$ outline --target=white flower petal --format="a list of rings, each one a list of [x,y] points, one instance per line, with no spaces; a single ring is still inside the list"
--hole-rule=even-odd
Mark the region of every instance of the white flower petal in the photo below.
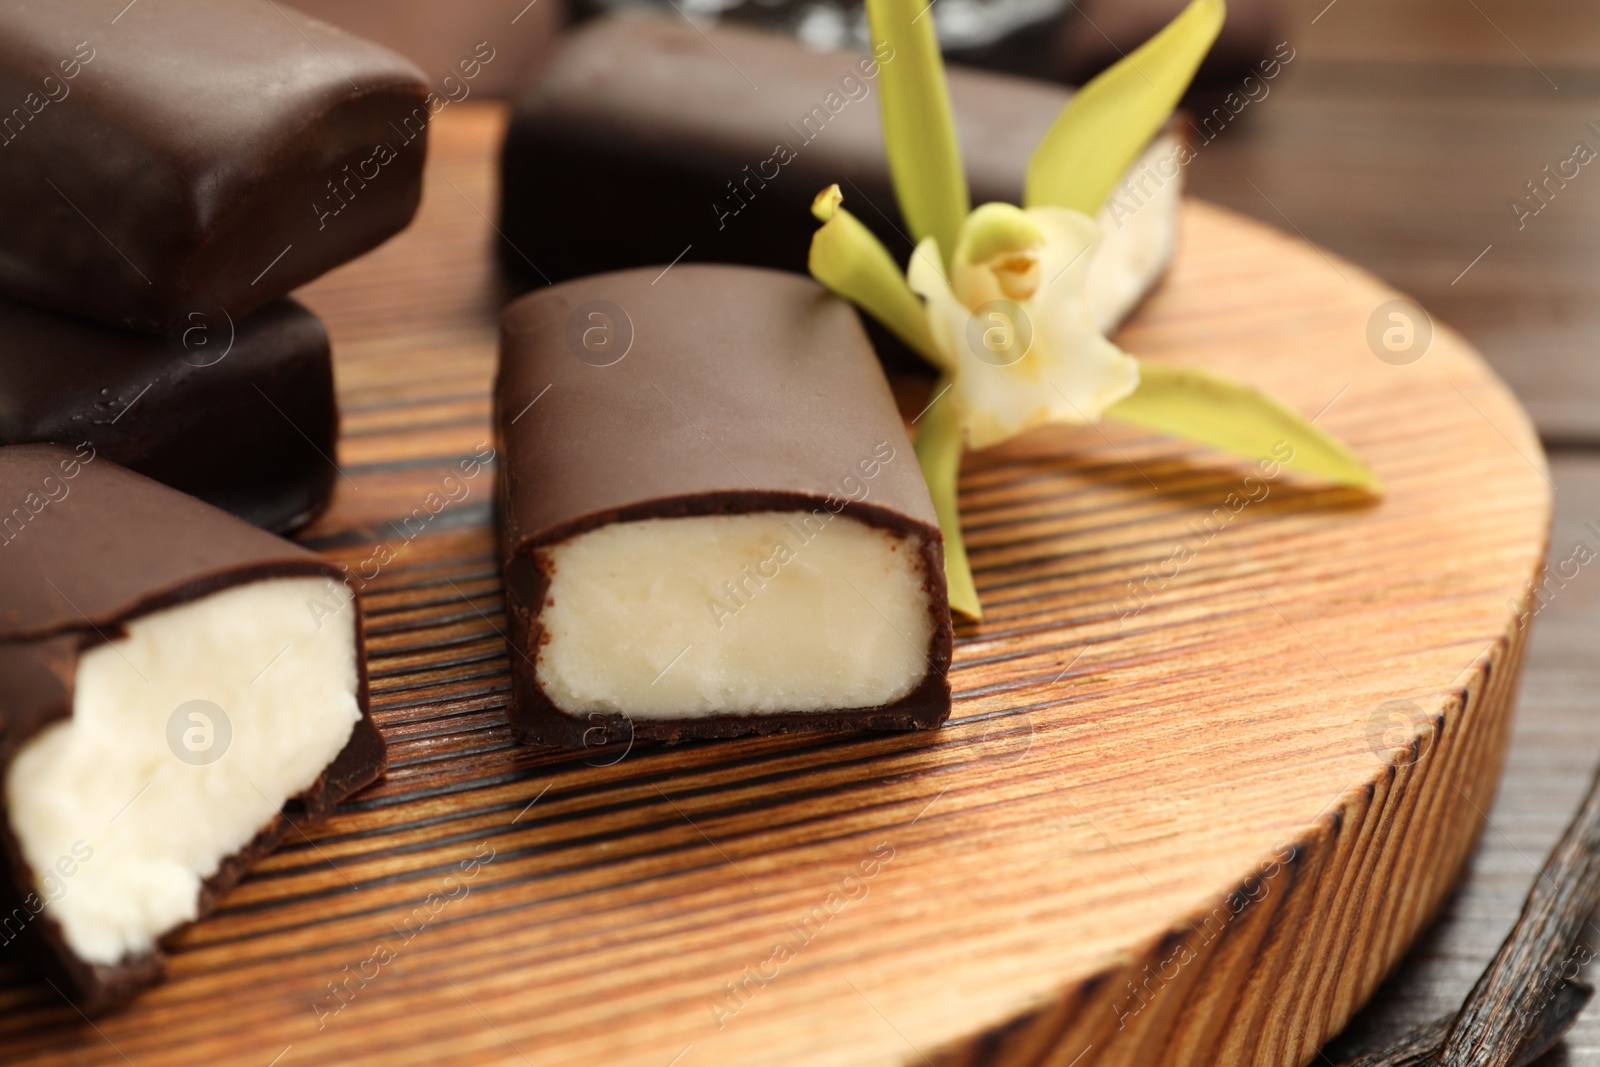
[[[931,294],[942,292],[953,297],[942,266],[936,239],[928,237],[918,244],[907,268],[907,279],[912,291],[931,300]]]
[[[1054,302],[1072,301],[1087,305],[1086,286],[1101,234],[1100,225],[1087,215],[1065,208],[1044,207],[1030,209],[1027,213],[1046,236],[1041,258],[1043,281],[1035,300]]]
[[[907,280],[912,291],[923,298],[933,341],[942,358],[941,366],[945,371],[956,372],[968,313],[955,297],[944,274],[936,240],[930,237],[923,240],[914,251],[907,270]]]
[[[1017,304],[981,307],[978,320],[957,298],[942,270],[936,248],[926,240],[911,261],[907,276],[913,290],[926,300],[931,333],[955,371],[955,398],[960,406],[968,447],[978,449],[993,446],[1044,423],[1083,423],[1096,421],[1106,408],[1138,387],[1138,364],[1099,333],[1084,294],[1098,229],[1094,220],[1068,209],[1046,208],[1028,212],[1046,236],[1040,252],[1043,282],[1035,297]],[[985,346],[985,330],[1010,331],[999,336],[1032,338],[1024,354],[1012,361]]]
[[[1063,407],[1077,413],[1075,418],[1050,421],[1097,421],[1105,409],[1133,392],[1138,384],[1138,363],[1102,335],[1088,299],[1087,288],[1100,231],[1098,223],[1081,213],[1059,208],[1035,208],[1029,213],[1047,236],[1043,260],[1047,280],[1031,304],[1036,337],[1044,339],[1046,351],[1056,355],[1045,374]]]
[[[982,360],[971,346],[964,348],[957,379],[957,397],[964,411],[968,446],[974,449],[988,448],[1045,423],[1079,424],[1096,422],[1106,408],[1131,393],[1138,385],[1138,363],[1098,333],[1094,326],[1072,321],[1077,316],[1060,316],[1048,307],[1034,304],[1021,310],[1032,318],[1033,342],[1023,359],[1004,367]]]
[[[1183,183],[1180,162],[1188,157],[1175,136],[1164,134],[1156,137],[1097,214],[1103,235],[1093,255],[1086,293],[1101,333],[1111,334],[1157,283],[1172,259],[1177,240]]]

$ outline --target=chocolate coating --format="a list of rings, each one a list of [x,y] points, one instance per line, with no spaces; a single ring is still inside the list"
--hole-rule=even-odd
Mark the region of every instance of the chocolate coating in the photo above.
[[[90,458],[58,444],[0,447],[0,479],[15,509],[0,517],[0,586],[5,606],[0,618],[0,769],[8,766],[21,747],[48,724],[71,716],[77,659],[89,647],[118,635],[123,624],[139,616],[233,586],[270,578],[323,576],[342,583],[340,569],[315,554],[100,457]],[[285,806],[283,814],[204,884],[200,902],[201,915],[295,824],[303,825],[326,816],[340,800],[379,777],[387,764],[384,743],[370,719],[359,610],[357,620],[358,700],[363,714],[344,750],[311,788]],[[47,910],[26,924],[18,943],[61,981],[78,1007],[90,1014],[114,1006],[161,977],[160,952],[111,967],[88,965],[73,955]],[[0,828],[0,917],[10,917],[34,889],[35,881],[7,820]]]
[[[496,423],[502,458],[497,491],[513,677],[512,727],[521,740],[575,747],[636,739],[675,739],[810,729],[898,729],[935,727],[948,716],[951,633],[937,520],[892,396],[854,311],[812,281],[782,272],[726,266],[682,265],[590,277],[541,290],[514,302],[503,315]],[[833,503],[831,510],[918,541],[935,621],[926,679],[906,697],[890,706],[821,713],[630,721],[623,715],[569,716],[547,700],[532,663],[542,640],[539,620],[550,578],[535,563],[534,551],[604,524],[631,520],[776,510],[813,510]],[[881,441],[890,441],[900,458],[884,465],[864,500],[844,499],[840,484]],[[609,318],[604,346],[583,346],[596,307]]]
[[[399,52],[419,64],[430,76],[435,90],[455,102],[482,96],[504,98],[526,81],[529,71],[542,61],[568,16],[563,0],[523,1],[513,6],[502,0],[453,0],[449,3],[396,3],[392,0],[298,0],[296,6],[302,11]]]
[[[169,338],[127,333],[0,298],[0,445],[42,442],[91,445],[96,454],[223,508],[255,524],[281,533],[306,524],[325,508],[337,473],[330,462],[338,423],[328,337],[319,319],[293,300],[281,300],[237,323],[198,316]]]
[[[894,197],[883,150],[875,69],[866,53],[812,51],[791,38],[727,24],[702,33],[678,18],[623,16],[597,20],[573,32],[517,103],[503,153],[502,263],[519,276],[559,280],[593,272],[675,260],[742,263],[804,272],[811,236],[819,225],[808,210],[817,192],[838,182],[849,207],[903,263],[913,249]],[[947,77],[973,202],[1020,202],[1027,159],[1071,95],[1064,87],[950,66]]]
[[[379,243],[408,224],[418,204],[429,114],[421,71],[402,57],[269,0],[164,0],[127,7],[104,0],[13,0],[0,6],[0,197],[7,206],[7,225],[0,228],[0,290],[25,301],[128,329],[160,333],[191,312],[224,309],[235,321]]]

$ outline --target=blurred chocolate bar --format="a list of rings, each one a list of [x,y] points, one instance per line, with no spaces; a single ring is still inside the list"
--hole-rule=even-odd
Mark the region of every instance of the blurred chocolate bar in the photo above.
[[[804,272],[812,234],[819,225],[809,212],[814,196],[838,182],[846,205],[904,263],[913,249],[894,197],[882,144],[875,76],[892,54],[814,51],[781,34],[725,25],[703,33],[684,21],[637,14],[593,21],[572,33],[517,103],[503,152],[502,262],[513,274],[531,282],[559,280],[618,268],[685,261],[731,262]],[[948,80],[973,202],[1020,201],[1027,160],[1071,95],[1057,85],[951,67]],[[1172,251],[1181,185],[1178,141],[1169,127],[1129,172],[1141,179],[1119,210],[1102,211],[1102,245],[1091,265],[1091,287],[1101,325],[1110,330],[1157,280]]]
[[[328,337],[319,319],[293,300],[280,300],[239,322],[195,313],[168,338],[123,332],[0,298],[0,446],[48,441],[79,447],[205,500],[259,526],[283,533],[310,522],[326,505],[336,473],[331,461],[338,422]]]
[[[0,290],[20,300],[131,330],[162,333],[192,312],[226,311],[235,321],[378,244],[407,224],[417,208],[430,110],[422,72],[401,56],[268,0],[165,0],[128,6],[120,14],[99,0],[0,4],[0,201],[6,205],[6,225],[0,228]]]
[[[929,7],[946,60],[997,72],[1081,84],[1145,42],[1180,12],[1189,0],[963,0]],[[757,26],[794,35],[816,50],[867,49],[869,41],[863,0],[720,0],[714,14],[696,11],[697,23],[724,22]],[[1281,40],[1282,0],[1231,0],[1224,29],[1197,77],[1193,100],[1240,81],[1257,62],[1268,57]],[[665,15],[678,14],[670,0],[569,0],[578,18],[643,10]]]
[[[382,44],[417,63],[429,77],[431,89],[456,103],[471,97],[504,97],[524,82],[548,52],[566,17],[564,0],[453,0],[449,4],[384,0],[295,0],[294,6],[354,34]]]

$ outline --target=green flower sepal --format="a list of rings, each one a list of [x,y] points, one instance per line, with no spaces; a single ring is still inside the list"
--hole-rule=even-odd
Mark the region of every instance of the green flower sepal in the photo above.
[[[1090,283],[1101,233],[1094,216],[1127,169],[1167,120],[1220,29],[1225,13],[1223,0],[1194,0],[1168,27],[1075,93],[1029,161],[1022,207],[994,202],[971,209],[932,19],[920,19],[921,0],[866,0],[874,46],[894,49],[895,61],[880,68],[879,85],[886,152],[900,208],[918,244],[905,273],[867,228],[845,208],[837,185],[818,193],[812,212],[823,223],[812,239],[808,267],[818,281],[867,312],[941,372],[933,401],[916,429],[916,450],[944,535],[951,608],[975,619],[982,615],[958,520],[957,485],[962,449],[986,449],[1043,424],[1090,424],[1108,416],[1254,459],[1288,450],[1292,470],[1378,495],[1382,484],[1350,449],[1283,403],[1217,372],[1137,361],[1104,336],[1098,324],[1113,318]]]

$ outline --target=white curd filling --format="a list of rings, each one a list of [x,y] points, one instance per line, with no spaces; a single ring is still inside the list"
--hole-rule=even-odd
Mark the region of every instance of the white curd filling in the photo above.
[[[1175,249],[1181,209],[1182,181],[1179,140],[1168,133],[1156,137],[1114,190],[1096,218],[1101,227],[1100,243],[1089,264],[1087,298],[1098,328],[1108,335],[1122,322],[1166,270]]]
[[[551,580],[541,616],[545,637],[536,659],[538,681],[547,697],[564,713],[619,712],[641,719],[689,718],[722,714],[818,713],[889,705],[910,693],[930,670],[927,653],[934,626],[918,542],[824,508],[814,512],[766,512],[624,522],[601,527],[539,552]]]
[[[127,623],[125,636],[87,650],[78,661],[72,717],[46,727],[20,750],[5,776],[5,798],[11,827],[35,876],[38,900],[61,927],[68,947],[84,961],[109,965],[150,950],[161,936],[197,917],[200,885],[270,822],[288,799],[308,789],[345,746],[359,717],[354,605],[332,613],[313,609],[329,597],[321,577],[250,582]]]

